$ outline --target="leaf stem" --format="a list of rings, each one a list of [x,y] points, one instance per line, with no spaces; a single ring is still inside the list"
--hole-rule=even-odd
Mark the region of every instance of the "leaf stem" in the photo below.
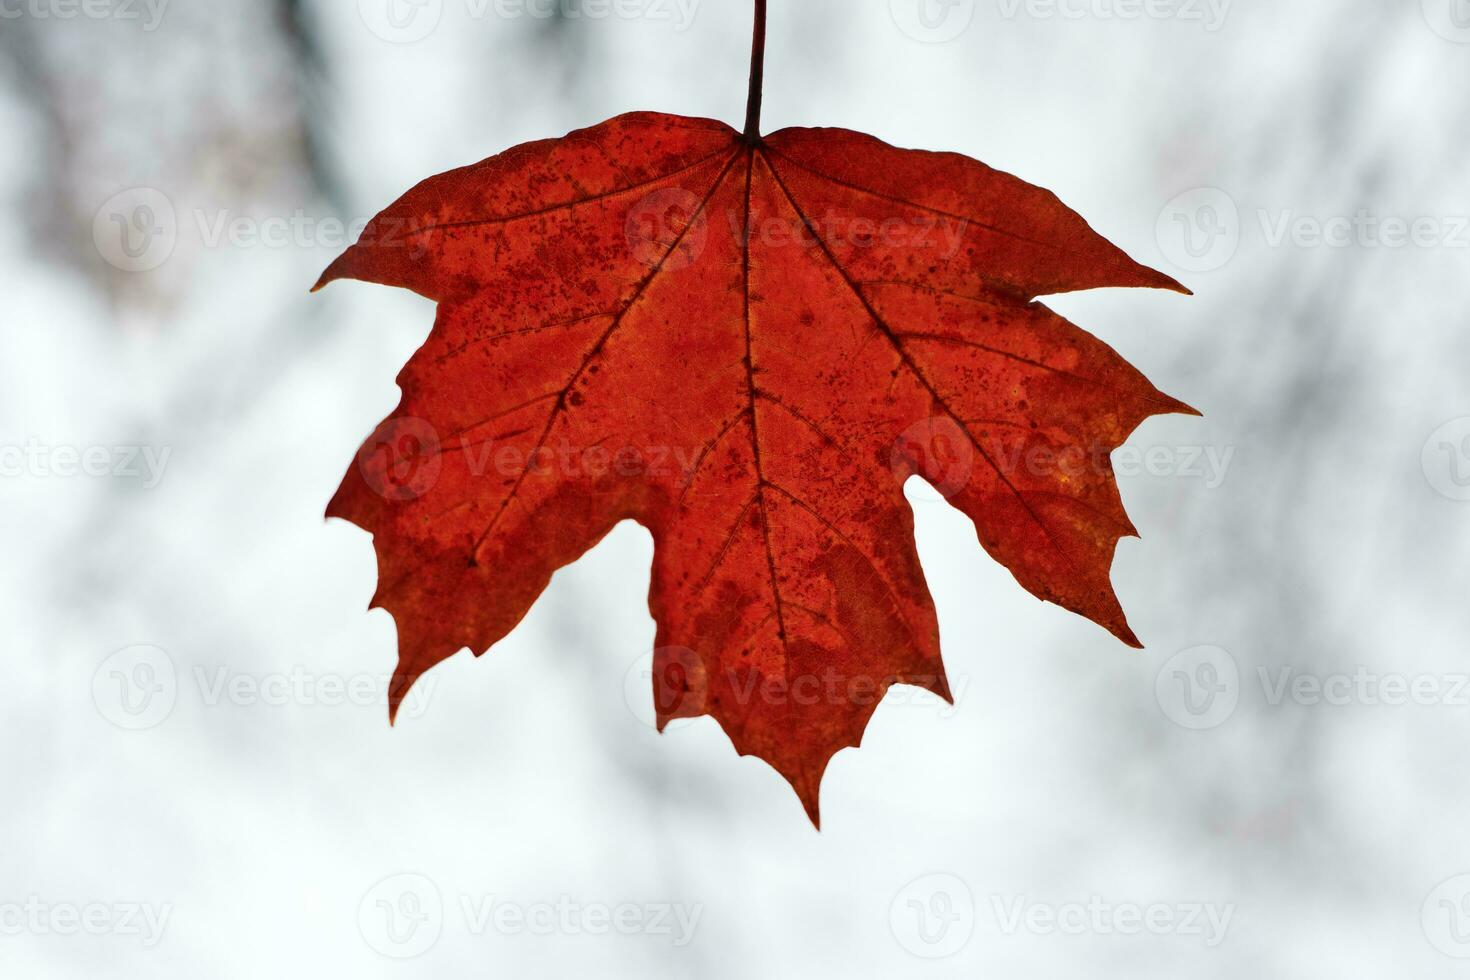
[[[760,139],[760,123],[763,95],[764,69],[767,16],[767,0],[755,0],[755,12],[748,105],[744,136],[750,143],[758,143]]]

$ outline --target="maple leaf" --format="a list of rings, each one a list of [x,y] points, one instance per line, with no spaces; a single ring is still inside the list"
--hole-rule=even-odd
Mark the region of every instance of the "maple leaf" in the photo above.
[[[421,674],[466,647],[479,656],[519,624],[556,570],[576,560],[625,519],[648,527],[655,545],[649,608],[658,626],[653,681],[659,728],[678,718],[713,715],[742,754],[764,758],[792,784],[815,823],[821,778],[833,754],[855,744],[890,685],[916,685],[949,699],[935,614],[916,552],[904,481],[918,474],[973,520],[982,546],[1036,596],[1074,610],[1137,646],[1109,580],[1117,540],[1135,533],[1120,500],[1108,456],[1149,415],[1194,410],[1162,394],[1110,348],[1034,300],[1038,296],[1099,287],[1183,287],[1129,259],[1050,193],[961,155],[897,149],[869,136],[839,129],[789,129],[764,137],[711,120],[635,112],[555,140],[538,141],[422,182],[379,215],[317,285],[346,277],[410,289],[439,303],[435,328],[398,378],[403,401],[363,447],[328,510],[374,534],[380,573],[374,606],[388,609],[399,626],[400,661],[389,697],[394,710]],[[759,119],[760,24],[751,114]]]

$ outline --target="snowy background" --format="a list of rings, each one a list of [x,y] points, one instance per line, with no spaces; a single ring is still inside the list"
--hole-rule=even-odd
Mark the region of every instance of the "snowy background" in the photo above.
[[[482,661],[463,653],[431,673],[392,730],[382,703],[396,641],[386,612],[364,613],[376,575],[368,536],[320,514],[361,441],[398,400],[393,378],[431,325],[430,303],[360,283],[307,295],[344,233],[423,177],[635,108],[742,119],[751,14],[746,0],[580,0],[550,13],[542,0],[0,0],[0,581],[4,690],[0,721],[0,974],[8,978],[509,977],[1460,977],[1470,970],[1470,602],[1470,226],[1470,4],[1463,0],[772,0],[765,126],[841,124],[904,146],[959,150],[1053,190],[1134,256],[1187,282],[1198,296],[1110,290],[1054,303],[1207,417],[1153,419],[1118,459],[1124,501],[1144,537],[1122,543],[1114,579],[1145,653],[1026,593],[979,549],[969,522],[914,483],[921,554],[937,601],[955,709],[899,689],[825,779],[821,835],[773,770],[736,755],[708,718],[658,737],[648,726],[648,533],[628,524],[556,580],[521,628]]]

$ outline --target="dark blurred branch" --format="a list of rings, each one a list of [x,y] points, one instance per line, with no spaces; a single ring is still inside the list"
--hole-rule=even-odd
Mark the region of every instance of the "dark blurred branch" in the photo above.
[[[309,0],[275,0],[278,24],[296,70],[295,86],[300,124],[301,151],[307,172],[316,188],[332,206],[340,211],[345,207],[345,195],[336,169],[329,160],[327,130],[330,117],[328,102],[329,72],[319,43],[315,24],[309,9]]]
[[[70,189],[73,141],[70,137],[66,118],[61,110],[61,95],[56,89],[35,32],[34,21],[25,17],[7,22],[0,34],[0,46],[21,102],[33,112],[39,124],[39,138],[31,147],[36,156],[35,191],[26,195],[26,222],[38,249],[60,261],[68,261],[73,252],[71,232],[75,225]]]

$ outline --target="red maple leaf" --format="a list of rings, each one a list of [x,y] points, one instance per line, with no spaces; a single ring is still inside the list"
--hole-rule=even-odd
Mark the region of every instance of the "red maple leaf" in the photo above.
[[[658,628],[653,683],[659,722],[708,714],[719,720],[740,753],[761,756],[791,782],[815,822],[821,777],[835,752],[858,743],[875,706],[892,684],[918,685],[948,699],[934,610],[919,563],[903,482],[917,473],[974,521],[981,544],[1033,594],[1080,613],[1137,646],[1109,581],[1117,540],[1134,532],[1117,492],[1108,456],[1149,415],[1193,410],[1162,394],[1110,348],[1033,299],[1091,287],[1183,287],[1129,259],[1050,193],[961,155],[897,149],[867,135],[836,129],[788,129],[762,138],[758,127],[764,15],[759,1],[749,122],[744,134],[716,121],[650,113],[627,114],[556,140],[538,141],[421,183],[379,215],[317,285],[346,277],[406,288],[439,302],[436,327],[399,377],[403,401],[363,448],[328,509],[374,534],[381,578],[373,606],[389,609],[399,626],[400,660],[390,695],[395,709],[418,676],[464,648],[483,654],[521,621],[556,570],[576,560],[624,519],[644,524],[656,542],[649,606]]]

